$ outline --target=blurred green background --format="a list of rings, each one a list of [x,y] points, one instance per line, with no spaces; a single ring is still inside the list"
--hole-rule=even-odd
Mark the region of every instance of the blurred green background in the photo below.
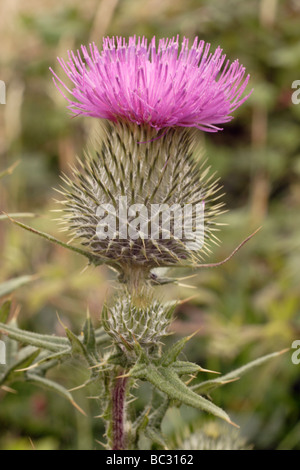
[[[9,212],[34,212],[40,216],[27,222],[62,239],[53,209],[57,209],[55,188],[60,187],[60,172],[70,173],[69,166],[82,151],[93,125],[91,117],[71,119],[64,100],[53,85],[49,65],[63,77],[56,60],[57,55],[66,58],[67,50],[94,41],[100,46],[103,35],[144,35],[148,37],[197,36],[212,44],[212,49],[221,44],[230,61],[239,58],[251,75],[250,86],[254,91],[250,99],[234,113],[235,119],[224,126],[224,132],[202,136],[209,163],[221,179],[228,213],[222,217],[221,243],[206,262],[222,260],[248,235],[259,226],[264,227],[230,262],[219,268],[192,273],[187,271],[172,272],[180,277],[197,274],[174,288],[160,291],[165,297],[185,299],[194,296],[178,309],[172,331],[181,335],[201,329],[185,351],[188,357],[206,367],[226,372],[262,355],[291,346],[293,340],[300,339],[299,301],[300,297],[300,182],[300,105],[291,104],[292,82],[300,79],[300,4],[299,0],[97,0],[43,0],[0,0],[0,79],[7,84],[7,103],[0,106],[0,171],[19,161],[14,173],[0,181],[0,209]],[[21,327],[39,332],[63,334],[56,312],[67,325],[79,333],[88,305],[95,324],[99,326],[101,306],[111,291],[112,274],[104,268],[89,268],[83,272],[85,264],[82,259],[21,230],[7,221],[0,221],[0,282],[26,274],[36,275],[32,282],[13,293],[13,312]],[[214,393],[214,402],[225,408],[241,428],[241,432],[256,449],[300,449],[300,365],[294,365],[288,353]],[[84,398],[83,392],[77,392],[76,399],[88,414],[87,418],[78,415],[64,399],[27,384],[19,383],[14,394],[0,389],[0,449],[30,449],[33,444],[36,449],[79,449],[102,448],[94,439],[103,432],[101,421],[93,418],[97,413],[97,406]],[[164,431],[174,440],[179,429],[209,419],[199,412],[186,408],[170,411],[164,423]],[[82,383],[81,365],[73,362],[68,369],[61,367],[56,372],[56,378],[70,388]],[[141,392],[137,407],[146,400]]]

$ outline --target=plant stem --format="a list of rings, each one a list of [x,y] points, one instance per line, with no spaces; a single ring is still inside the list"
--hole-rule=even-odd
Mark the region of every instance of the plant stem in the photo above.
[[[126,444],[126,436],[124,427],[125,423],[125,416],[126,394],[126,386],[128,381],[128,377],[120,377],[115,379],[115,382],[112,391],[112,432],[113,436],[112,445],[112,450],[125,450]]]

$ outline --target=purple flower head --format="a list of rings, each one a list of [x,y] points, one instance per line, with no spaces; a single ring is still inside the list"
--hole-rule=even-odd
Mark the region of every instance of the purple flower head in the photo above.
[[[157,48],[154,36],[148,46],[147,39],[134,36],[129,38],[128,42],[122,37],[104,38],[102,51],[100,53],[95,44],[90,44],[89,49],[83,46],[76,53],[68,51],[69,60],[57,59],[74,86],[70,90],[52,70],[55,84],[69,103],[68,107],[75,116],[80,114],[117,121],[126,120],[140,125],[147,124],[158,130],[174,126],[189,127],[196,127],[204,131],[215,132],[222,129],[216,126],[232,119],[231,113],[245,101],[250,94],[243,96],[250,75],[245,77],[245,68],[236,60],[230,64],[220,46],[211,54],[210,45],[195,38],[193,45],[189,47],[188,39],[184,38],[180,48],[179,39],[160,39]],[[69,99],[59,87],[57,81],[72,95]]]

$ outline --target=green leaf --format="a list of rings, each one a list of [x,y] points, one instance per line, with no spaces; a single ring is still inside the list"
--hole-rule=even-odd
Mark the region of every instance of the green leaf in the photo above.
[[[30,282],[35,279],[35,276],[25,275],[15,278],[14,278],[0,284],[0,298],[9,294],[16,290],[18,288]]]
[[[96,365],[98,361],[94,354],[90,354],[87,350],[86,346],[83,343],[74,333],[67,328],[65,326],[65,329],[66,333],[71,345],[73,355],[79,355],[85,358],[89,365],[92,366]],[[92,369],[92,374],[96,373],[96,371]]]
[[[244,374],[250,370],[262,364],[275,357],[277,357],[289,350],[287,349],[281,351],[269,354],[255,360],[239,368],[238,368],[231,372],[216,379],[206,381],[195,385],[191,387],[194,392],[201,393],[207,393],[212,390],[216,388],[231,382],[237,380]]]
[[[65,326],[65,331],[71,345],[73,355],[80,355],[84,357],[86,357],[87,353],[84,345],[74,333],[66,327]]]
[[[86,321],[83,328],[83,342],[86,347],[88,352],[92,354],[97,355],[96,347],[96,343],[95,330],[89,314],[88,315]]]
[[[18,221],[10,217],[7,218],[12,222],[20,227],[45,239],[49,241],[65,248],[88,258],[89,262],[97,266],[105,263],[108,264],[117,265],[117,263],[113,263],[109,261],[109,260],[93,254],[88,251],[82,249],[68,244],[58,239],[53,236],[46,233],[40,231]]]
[[[41,349],[45,349],[49,351],[56,352],[62,351],[68,347],[69,343],[67,338],[57,337],[58,336],[44,335],[35,333],[24,330],[2,323],[0,323],[0,331],[6,333],[8,337],[21,343],[37,347]]]
[[[9,316],[11,307],[11,301],[7,301],[3,303],[0,308],[0,323],[6,323],[7,320]]]
[[[19,360],[18,358],[15,363],[6,370],[4,375],[0,378],[0,385],[5,384],[3,383],[11,382],[22,377],[24,374],[24,372],[18,370],[28,368],[40,353],[40,350],[35,348],[27,347],[21,350],[20,356]]]
[[[138,362],[130,369],[129,374],[130,376],[138,379],[142,379],[146,378],[147,374],[147,368],[151,366],[143,362]]]
[[[40,355],[40,357],[37,362],[36,362],[29,368],[31,369],[35,369],[34,373],[39,375],[43,375],[50,369],[56,366],[60,362],[71,357],[71,349],[69,346],[69,348],[53,354],[48,352],[43,351]]]
[[[180,380],[178,376],[171,368],[163,367],[155,368],[152,364],[144,367],[144,378],[147,380],[159,390],[167,395],[170,399],[178,401],[187,405],[210,413],[226,421],[231,424],[233,424],[226,412],[208,400],[200,396],[189,388]],[[131,370],[131,376],[132,374],[132,368]]]
[[[171,365],[173,370],[179,375],[190,374],[199,373],[197,372],[206,371],[198,365],[197,364],[185,361],[176,361]]]
[[[175,362],[178,356],[182,351],[184,348],[186,344],[194,335],[191,335],[191,336],[181,339],[174,344],[164,353],[159,362],[162,366],[167,366]]]

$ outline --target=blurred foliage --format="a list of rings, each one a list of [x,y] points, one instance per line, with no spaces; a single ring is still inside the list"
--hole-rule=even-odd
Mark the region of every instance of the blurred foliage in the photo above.
[[[0,107],[0,172],[20,160],[12,175],[6,175],[0,182],[0,210],[7,212],[34,212],[40,216],[29,222],[36,228],[62,238],[53,208],[57,209],[55,188],[60,186],[59,172],[69,172],[69,166],[81,152],[93,127],[93,119],[69,118],[65,102],[53,85],[49,65],[58,70],[57,56],[66,57],[66,51],[95,40],[99,44],[103,35],[187,36],[192,39],[196,34],[216,47],[220,43],[229,59],[239,58],[251,75],[250,86],[255,90],[247,103],[235,113],[235,119],[217,134],[202,136],[209,161],[223,183],[228,214],[221,219],[227,226],[220,228],[221,244],[210,257],[211,262],[225,258],[243,238],[261,224],[263,229],[229,263],[219,268],[196,273],[177,271],[178,277],[196,276],[180,280],[180,287],[160,289],[161,295],[184,299],[194,297],[179,307],[173,331],[183,335],[202,328],[185,351],[188,358],[208,368],[226,372],[260,356],[290,346],[293,340],[300,338],[299,292],[300,278],[299,226],[300,192],[300,105],[291,104],[292,82],[300,78],[300,4],[298,0],[162,0],[65,0],[25,1],[1,0],[0,31],[0,78],[7,84],[7,104]],[[24,276],[34,276],[30,283],[19,288],[12,296],[12,313],[24,328],[43,333],[64,334],[56,316],[57,311],[64,323],[80,331],[88,304],[96,328],[104,298],[110,295],[112,274],[104,268],[85,268],[81,258],[19,229],[6,220],[0,220],[0,283]],[[300,368],[292,363],[289,353],[251,373],[240,381],[213,392],[215,401],[229,412],[234,421],[239,423],[245,439],[257,449],[300,449]],[[101,441],[102,431],[92,399],[88,404],[78,390],[76,399],[86,411],[90,406],[89,418],[79,416],[64,399],[28,384],[17,384],[14,391],[0,390],[0,449],[67,449],[101,448],[92,438],[92,429]],[[175,439],[179,429],[205,419],[200,413],[183,406],[181,412],[170,410],[164,424],[165,433]],[[57,373],[66,387],[71,388],[81,383],[81,372],[75,363],[71,373],[61,368]],[[147,400],[147,391],[141,389],[136,406]]]

